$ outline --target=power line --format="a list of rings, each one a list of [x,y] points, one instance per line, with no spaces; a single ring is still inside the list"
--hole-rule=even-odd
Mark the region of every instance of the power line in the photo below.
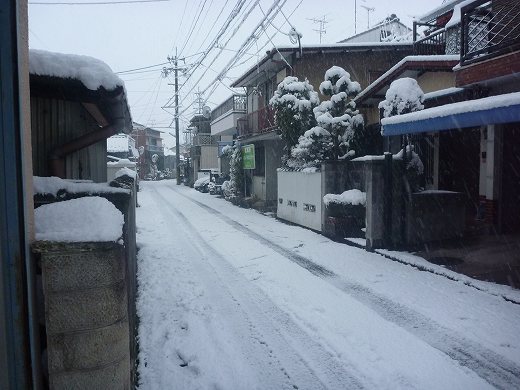
[[[115,72],[117,74],[119,74],[131,72],[142,70],[164,65],[169,64],[169,62],[163,62],[165,63],[161,63],[153,65],[127,70]]]
[[[194,19],[194,23],[191,28],[188,36],[183,46],[179,52],[179,55],[182,55],[182,53],[190,39],[193,33],[206,4],[207,0],[203,0],[205,1],[202,4],[202,6],[195,20]]]
[[[106,1],[84,2],[29,2],[28,5],[111,5],[124,4],[145,3],[168,2],[172,0],[123,0],[119,1]]]

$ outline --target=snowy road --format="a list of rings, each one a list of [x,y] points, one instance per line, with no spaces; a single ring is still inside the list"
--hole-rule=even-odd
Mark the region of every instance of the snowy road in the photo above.
[[[333,242],[320,235],[302,228],[287,225],[251,210],[240,209],[225,201],[167,181],[142,183],[138,208],[139,280],[138,313],[140,317],[140,381],[142,389],[327,389],[385,388],[450,389],[520,388],[520,304],[520,293],[503,286],[480,282],[468,285],[357,249]]]

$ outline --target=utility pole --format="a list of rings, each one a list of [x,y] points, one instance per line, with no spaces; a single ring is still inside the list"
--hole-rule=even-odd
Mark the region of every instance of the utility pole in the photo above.
[[[165,78],[170,72],[174,72],[175,107],[175,111],[174,118],[175,122],[176,154],[176,167],[177,185],[180,185],[180,144],[179,129],[179,101],[178,70],[185,70],[185,67],[179,67],[178,62],[180,60],[184,61],[184,58],[178,58],[176,48],[176,53],[175,57],[167,57],[168,61],[173,64],[173,67],[163,68],[163,73]],[[171,108],[171,106],[165,106],[162,108]]]

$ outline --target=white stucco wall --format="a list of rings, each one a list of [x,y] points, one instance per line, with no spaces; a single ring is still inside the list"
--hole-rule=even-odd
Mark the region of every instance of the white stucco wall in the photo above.
[[[290,172],[278,171],[278,192],[277,217],[302,226],[321,231],[321,212],[322,204],[321,181],[321,172],[312,173]]]

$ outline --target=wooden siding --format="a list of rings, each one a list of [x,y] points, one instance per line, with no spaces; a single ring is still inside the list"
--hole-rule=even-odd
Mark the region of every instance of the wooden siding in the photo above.
[[[50,176],[48,155],[55,148],[76,138],[99,128],[97,124],[80,103],[56,99],[37,97],[31,97],[31,118],[33,162],[33,174],[37,176]],[[88,179],[97,182],[106,182],[106,139],[95,144],[71,154],[65,158],[66,170],[66,179]]]

